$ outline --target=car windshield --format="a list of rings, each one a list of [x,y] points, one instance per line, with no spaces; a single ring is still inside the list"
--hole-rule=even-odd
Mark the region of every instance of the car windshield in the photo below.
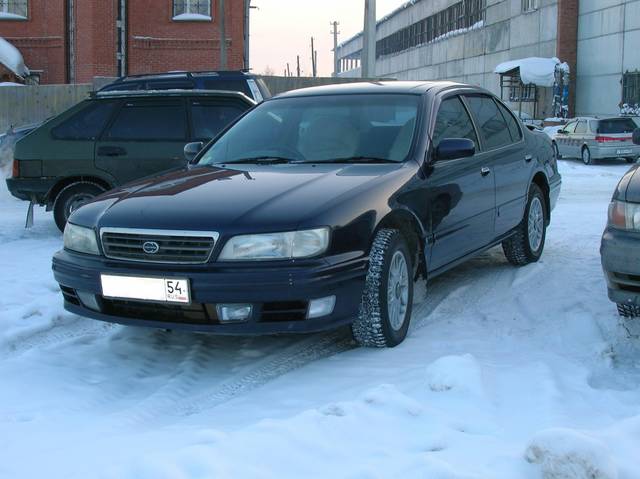
[[[268,161],[293,162],[401,162],[405,160],[412,146],[420,100],[416,95],[373,94],[369,95],[332,95],[277,99],[263,103],[243,118],[221,137],[201,158],[199,165]]]

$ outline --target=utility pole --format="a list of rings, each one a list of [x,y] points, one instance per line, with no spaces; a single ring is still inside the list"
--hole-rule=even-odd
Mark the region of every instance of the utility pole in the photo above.
[[[287,72],[287,77],[291,77],[292,76],[291,74],[290,65],[287,61],[286,67],[287,66],[286,70]]]
[[[297,55],[297,77],[300,77],[301,75],[300,61],[300,57],[301,56]]]
[[[338,54],[338,37],[339,33],[338,28],[339,22],[335,21],[331,23],[333,28],[332,32],[334,43],[334,50],[333,48],[334,56],[334,71],[333,76],[338,77],[340,72],[340,68]]]
[[[218,0],[219,10],[218,15],[219,19],[220,31],[220,70],[227,70],[227,47],[226,40],[225,17],[225,0]]]
[[[361,62],[361,76],[364,78],[373,78],[376,74],[375,70],[376,56],[376,0],[365,0],[364,30],[363,33],[363,46]]]
[[[311,53],[312,69],[312,73],[313,77],[317,77],[317,53],[314,47],[314,39],[315,38],[311,37]]]

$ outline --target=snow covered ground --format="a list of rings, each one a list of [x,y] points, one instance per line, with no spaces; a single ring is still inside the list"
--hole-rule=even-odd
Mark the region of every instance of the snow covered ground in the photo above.
[[[26,205],[9,197],[3,182],[0,191],[0,478],[256,478],[603,479],[640,479],[640,326],[621,322],[607,297],[597,249],[612,191],[628,165],[617,163],[585,166],[576,161],[561,162],[564,184],[541,263],[514,270],[497,248],[431,282],[427,298],[416,303],[409,339],[393,350],[355,349],[346,331],[300,337],[226,338],[107,325],[67,314],[50,271],[50,257],[62,244],[51,216],[39,210],[33,230],[22,229]]]

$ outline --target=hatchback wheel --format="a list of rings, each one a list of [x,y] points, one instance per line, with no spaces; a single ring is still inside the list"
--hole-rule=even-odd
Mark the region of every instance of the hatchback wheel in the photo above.
[[[640,307],[638,306],[619,303],[618,302],[617,307],[619,315],[625,318],[635,318],[640,317]]]
[[[522,266],[533,262],[537,262],[541,256],[544,248],[546,237],[546,228],[548,221],[546,203],[545,198],[539,186],[535,184],[531,184],[530,190],[524,216],[521,222],[516,229],[514,234],[502,243],[504,253],[510,263],[516,266]]]
[[[585,165],[590,165],[592,162],[591,154],[589,148],[585,146],[582,150],[582,160]]]
[[[53,209],[55,222],[59,229],[63,231],[69,216],[80,207],[105,191],[101,186],[91,182],[76,182],[62,189],[55,200]]]
[[[351,327],[354,338],[361,346],[374,347],[394,347],[403,341],[407,334],[412,310],[413,292],[413,274],[412,255],[403,236],[397,229],[382,229],[376,235],[371,250],[368,270],[358,316]]]

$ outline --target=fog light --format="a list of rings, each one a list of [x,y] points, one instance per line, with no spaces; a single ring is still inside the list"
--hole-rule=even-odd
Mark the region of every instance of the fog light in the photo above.
[[[218,304],[216,307],[218,318],[221,322],[235,322],[248,320],[252,313],[252,304]]]
[[[82,305],[89,309],[99,312],[101,311],[101,309],[97,299],[96,295],[90,293],[79,291],[75,291]]]
[[[336,296],[330,296],[322,298],[313,300],[312,299],[309,303],[307,315],[307,319],[311,319],[329,315],[333,312],[335,305],[336,300]]]

